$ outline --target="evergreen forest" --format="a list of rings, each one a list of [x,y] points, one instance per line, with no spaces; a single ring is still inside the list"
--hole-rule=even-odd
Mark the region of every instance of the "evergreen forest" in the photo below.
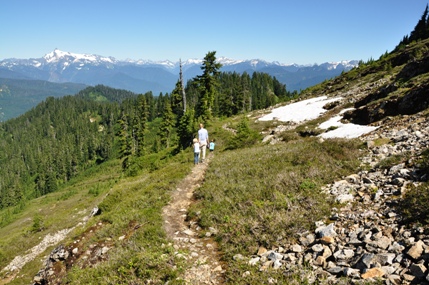
[[[34,108],[19,117],[0,123],[0,209],[18,205],[24,206],[27,201],[55,191],[88,168],[115,158],[121,158],[124,175],[132,175],[142,168],[156,167],[157,161],[149,163],[141,163],[145,157],[161,152],[170,156],[188,147],[200,122],[207,124],[216,117],[227,117],[269,107],[297,96],[296,92],[288,92],[285,85],[280,83],[276,78],[264,73],[244,74],[219,72],[220,64],[216,62],[216,52],[208,52],[201,67],[202,73],[184,84],[181,75],[174,90],[170,93],[155,95],[150,92],[143,94],[137,94],[100,85],[86,88],[75,95],[59,98],[49,97]],[[0,221],[2,225],[8,221]]]

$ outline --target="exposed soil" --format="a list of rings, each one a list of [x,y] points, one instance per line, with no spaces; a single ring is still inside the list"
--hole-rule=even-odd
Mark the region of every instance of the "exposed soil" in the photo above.
[[[181,252],[188,253],[180,255],[189,262],[189,270],[186,271],[183,278],[188,284],[225,284],[223,276],[225,269],[219,259],[219,254],[216,242],[211,238],[209,234],[202,236],[200,229],[196,223],[186,219],[189,206],[193,203],[194,191],[203,183],[204,175],[213,154],[209,154],[205,162],[194,166],[193,170],[184,180],[180,182],[176,189],[172,194],[171,202],[163,209],[164,227],[168,237],[174,241],[174,247]]]

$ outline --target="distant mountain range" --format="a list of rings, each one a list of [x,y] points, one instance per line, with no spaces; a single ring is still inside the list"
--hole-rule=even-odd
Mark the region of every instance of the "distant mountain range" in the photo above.
[[[167,93],[172,92],[179,76],[179,62],[163,61],[156,62],[147,60],[117,60],[111,57],[89,54],[76,54],[56,49],[41,58],[21,59],[9,58],[0,61],[0,78],[35,80],[42,80],[57,83],[64,83],[68,82],[89,85],[101,84],[120,89],[124,89],[138,93],[144,93],[150,91],[157,96],[160,92]],[[309,66],[293,64],[287,65],[276,62],[269,62],[262,60],[234,60],[221,57],[217,59],[223,66],[220,71],[243,73],[264,72],[276,77],[280,82],[284,83],[289,91],[304,89],[349,70],[358,64],[358,60],[335,62]],[[202,60],[190,59],[182,62],[183,74],[185,81],[201,74]]]

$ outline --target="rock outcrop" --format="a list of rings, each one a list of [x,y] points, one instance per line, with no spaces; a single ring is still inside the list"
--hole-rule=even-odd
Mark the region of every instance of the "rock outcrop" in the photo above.
[[[384,280],[384,284],[429,284],[429,231],[427,227],[404,224],[403,218],[395,205],[399,204],[401,198],[411,184],[417,185],[429,178],[419,170],[417,159],[420,153],[429,146],[429,122],[422,114],[403,116],[401,119],[389,122],[375,132],[361,138],[367,143],[368,149],[362,158],[362,164],[367,170],[352,174],[323,188],[322,191],[332,196],[341,206],[332,210],[332,214],[324,221],[316,222],[316,231],[300,233],[297,242],[293,244],[286,244],[271,250],[260,248],[256,254],[248,259],[249,264],[259,267],[262,271],[271,269],[282,270],[286,273],[298,272],[311,283],[323,280],[329,284],[337,284],[346,277],[348,281],[357,284],[377,279]],[[408,160],[389,167],[382,166],[381,161],[391,157],[404,155],[406,152]],[[389,143],[378,145],[376,141],[384,141]]]

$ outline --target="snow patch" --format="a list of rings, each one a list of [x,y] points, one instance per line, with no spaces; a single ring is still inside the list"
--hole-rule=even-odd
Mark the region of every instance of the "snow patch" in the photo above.
[[[261,121],[280,120],[278,121],[300,123],[307,120],[315,119],[327,111],[322,107],[329,103],[343,99],[341,97],[329,98],[326,95],[314,98],[304,100],[274,109],[268,114],[258,119]],[[337,115],[319,125],[319,128],[324,129],[328,129],[335,126],[335,129],[321,134],[320,137],[325,138],[356,138],[377,129],[377,127],[360,125],[349,123],[345,124],[340,122],[343,113],[352,109],[344,109]]]
[[[316,119],[321,115],[327,111],[323,108],[327,103],[334,102],[342,99],[341,97],[331,98],[328,99],[327,96],[323,96],[304,100],[284,106],[277,108],[273,109],[271,113],[264,116],[259,119],[261,121],[268,121],[276,119],[280,121],[287,122],[292,122],[299,123],[308,120]]]

